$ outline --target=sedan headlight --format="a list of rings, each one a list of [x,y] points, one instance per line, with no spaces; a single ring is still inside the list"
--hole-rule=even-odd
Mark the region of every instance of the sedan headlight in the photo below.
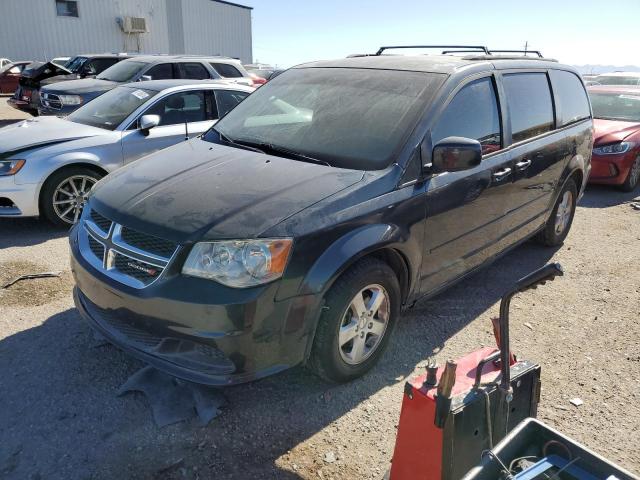
[[[197,243],[192,249],[182,269],[182,274],[210,279],[231,287],[240,288],[255,286],[266,283],[281,277],[286,266],[293,242],[291,238],[278,238],[275,239],[235,240]]]
[[[58,95],[59,98],[63,105],[78,105],[82,104],[83,100],[81,96],[75,95]]]
[[[25,164],[25,160],[21,159],[16,159],[12,160],[0,160],[0,176],[8,176],[16,174]]]
[[[632,143],[628,142],[622,142],[596,147],[593,148],[593,153],[599,155],[610,155],[626,153],[632,146]]]

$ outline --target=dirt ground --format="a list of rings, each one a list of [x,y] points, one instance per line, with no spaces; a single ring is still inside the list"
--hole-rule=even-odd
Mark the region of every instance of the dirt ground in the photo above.
[[[421,303],[405,313],[381,363],[368,376],[343,386],[328,385],[300,368],[254,383],[227,389],[228,407],[206,428],[189,421],[160,429],[154,425],[145,398],[136,394],[116,397],[116,391],[142,364],[109,345],[98,342],[73,308],[66,233],[34,219],[0,220],[0,283],[16,274],[61,270],[62,278],[23,282],[0,294],[0,479],[109,479],[113,478],[176,479],[278,478],[291,479],[379,479],[391,460],[405,379],[422,372],[427,358],[434,354],[440,363],[492,342],[490,318],[497,315],[500,295],[517,279],[551,260],[562,262],[566,276],[514,300],[512,312],[512,349],[522,357],[541,362],[543,387],[538,417],[635,473],[640,473],[640,273],[640,213],[629,205],[640,193],[626,194],[607,188],[590,188],[580,203],[571,233],[562,248],[552,250],[528,243],[438,297]],[[18,118],[4,107],[0,97],[0,118]],[[585,402],[577,408],[568,401],[576,396]]]

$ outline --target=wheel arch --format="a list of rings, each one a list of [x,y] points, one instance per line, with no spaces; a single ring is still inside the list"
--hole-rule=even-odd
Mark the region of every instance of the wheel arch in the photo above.
[[[75,161],[75,162],[62,165],[48,173],[48,174],[40,184],[37,199],[38,197],[38,206],[39,214],[42,214],[43,193],[47,184],[53,176],[60,172],[74,168],[86,168],[102,176],[106,176],[109,172],[102,167],[90,161]]]

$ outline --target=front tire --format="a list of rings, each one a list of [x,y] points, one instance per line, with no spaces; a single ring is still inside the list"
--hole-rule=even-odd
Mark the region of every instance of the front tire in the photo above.
[[[70,167],[55,173],[47,179],[42,189],[40,201],[41,212],[50,222],[58,226],[70,227],[77,222],[89,192],[93,186],[103,175],[91,169],[84,167]]]
[[[316,332],[308,365],[317,375],[328,381],[341,383],[350,381],[363,375],[377,363],[384,352],[400,315],[401,293],[399,283],[394,271],[385,263],[377,259],[368,258],[358,262],[343,274],[334,284],[325,296],[323,308]]]
[[[568,179],[559,195],[551,214],[544,227],[538,235],[538,241],[544,245],[551,247],[561,245],[565,239],[571,227],[575,212],[577,200],[577,187],[573,179]]]
[[[640,182],[640,155],[635,159],[634,163],[630,169],[626,179],[619,187],[622,191],[627,192],[631,192],[637,187]]]

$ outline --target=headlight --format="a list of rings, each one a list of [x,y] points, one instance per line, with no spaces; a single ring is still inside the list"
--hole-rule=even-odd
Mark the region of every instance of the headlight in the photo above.
[[[83,100],[81,96],[75,95],[58,95],[59,98],[63,105],[79,105],[81,104]]]
[[[210,279],[231,287],[241,288],[263,284],[281,277],[286,266],[293,240],[288,238],[273,239],[235,240],[212,242],[202,242],[195,245],[189,255],[182,269],[182,274]]]
[[[626,153],[631,147],[633,143],[627,142],[621,142],[619,143],[611,144],[597,147],[593,148],[593,153],[600,155],[606,155],[619,154]]]
[[[7,176],[16,174],[23,166],[25,164],[25,160],[21,159],[17,159],[15,160],[0,160],[0,176]]]

